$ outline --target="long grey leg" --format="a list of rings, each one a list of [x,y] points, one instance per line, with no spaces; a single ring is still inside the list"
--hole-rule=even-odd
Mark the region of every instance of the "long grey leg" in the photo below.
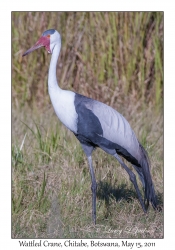
[[[84,151],[87,157],[88,161],[89,168],[91,177],[91,181],[92,185],[91,183],[92,197],[92,219],[94,223],[95,225],[96,223],[96,195],[97,185],[96,181],[93,167],[92,163],[92,159],[91,155],[94,148],[93,146],[85,145],[86,144],[81,144]]]
[[[92,219],[95,225],[96,223],[96,194],[97,186],[95,177],[94,170],[92,164],[92,157],[90,156],[89,155],[88,160],[89,166],[91,177],[92,186],[91,184],[92,196]]]
[[[119,162],[126,171],[128,174],[130,178],[130,179],[134,186],[136,191],[141,205],[144,212],[146,213],[146,211],[144,203],[139,189],[137,183],[135,174],[127,167],[118,155],[119,154],[115,153],[114,156]]]

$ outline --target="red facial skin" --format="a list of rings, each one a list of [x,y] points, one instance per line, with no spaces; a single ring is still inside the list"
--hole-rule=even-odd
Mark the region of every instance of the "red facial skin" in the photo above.
[[[49,54],[50,52],[51,54],[50,45],[50,35],[46,36],[43,36],[38,40],[34,46],[33,46],[23,54],[23,56],[27,55],[37,49],[44,46],[47,50]]]

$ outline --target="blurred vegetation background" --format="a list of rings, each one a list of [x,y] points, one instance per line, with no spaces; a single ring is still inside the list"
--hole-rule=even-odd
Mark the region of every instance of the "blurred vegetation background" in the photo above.
[[[48,69],[50,61],[45,49],[41,49],[33,53],[29,57],[22,58],[22,54],[35,43],[44,31],[50,28],[56,29],[60,32],[62,39],[62,49],[58,64],[58,70],[57,74],[60,86],[65,89],[69,89],[99,100],[111,105],[115,108],[123,105],[123,103],[129,104],[133,103],[134,105],[138,102],[158,108],[162,107],[163,83],[163,12],[57,12],[12,12],[12,100],[14,105],[20,107],[27,103],[30,106],[34,104],[41,108],[48,103],[49,98],[47,92],[47,81]]]
[[[128,234],[130,238],[163,238],[163,49],[164,27],[163,12],[12,12],[12,238],[128,238],[126,227],[139,228],[143,232],[135,234]],[[93,164],[98,185],[97,206],[97,224],[95,228],[91,223],[91,182],[86,157],[74,135],[63,126],[58,120],[51,105],[47,89],[47,78],[51,55],[43,47],[22,59],[22,54],[28,49],[33,46],[44,31],[51,28],[57,29],[60,33],[62,38],[62,47],[57,67],[57,77],[61,88],[71,90],[106,103],[116,109],[126,117],[138,138],[147,151],[151,162],[151,172],[158,200],[159,212],[150,208],[147,215],[143,214],[134,189],[127,174],[116,160],[98,149],[93,152]],[[120,235],[116,234],[117,230],[123,230]]]

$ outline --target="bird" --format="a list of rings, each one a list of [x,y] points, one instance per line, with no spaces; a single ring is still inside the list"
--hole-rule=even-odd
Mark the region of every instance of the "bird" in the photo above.
[[[61,89],[58,83],[56,74],[57,64],[61,48],[61,35],[56,29],[47,29],[35,44],[22,55],[25,56],[37,49],[43,46],[51,56],[48,77],[48,90],[54,110],[58,118],[75,136],[79,141],[87,158],[91,179],[92,205],[92,222],[96,225],[96,206],[97,184],[92,162],[92,153],[95,148],[100,148],[105,152],[113,156],[127,172],[130,180],[133,184],[143,211],[146,213],[150,202],[155,210],[157,207],[157,201],[154,186],[151,175],[150,168],[150,161],[146,151],[139,141],[127,120],[118,111],[107,105],[101,102],[72,91]],[[135,173],[125,164],[122,158],[126,159],[133,166],[141,181],[144,192],[144,200],[138,186]]]

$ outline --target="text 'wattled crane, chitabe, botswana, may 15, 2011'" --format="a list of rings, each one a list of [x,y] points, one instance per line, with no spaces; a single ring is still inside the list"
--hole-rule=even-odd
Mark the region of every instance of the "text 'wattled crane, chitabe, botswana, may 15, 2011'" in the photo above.
[[[92,194],[92,219],[95,225],[96,223],[96,194],[97,186],[94,172],[92,164],[92,153],[95,148],[99,147],[109,154],[115,157],[128,174],[134,186],[143,210],[146,213],[150,201],[154,209],[157,207],[156,197],[154,187],[150,173],[149,160],[146,152],[142,145],[141,145],[126,119],[118,112],[109,106],[105,104],[74,92],[61,89],[58,84],[56,74],[57,63],[61,47],[61,35],[54,29],[49,29],[42,34],[41,38],[37,41],[35,45],[25,52],[23,55],[24,56],[41,47],[45,47],[48,52],[52,54],[49,70],[48,81],[48,90],[53,107],[58,118],[69,130],[73,132],[76,137],[80,142],[83,149],[87,157],[89,166],[92,184],[91,186]],[[144,190],[144,202],[139,189],[137,183],[135,174],[127,167],[120,157],[120,156],[124,157],[127,161],[131,163],[138,174],[142,183]]]

